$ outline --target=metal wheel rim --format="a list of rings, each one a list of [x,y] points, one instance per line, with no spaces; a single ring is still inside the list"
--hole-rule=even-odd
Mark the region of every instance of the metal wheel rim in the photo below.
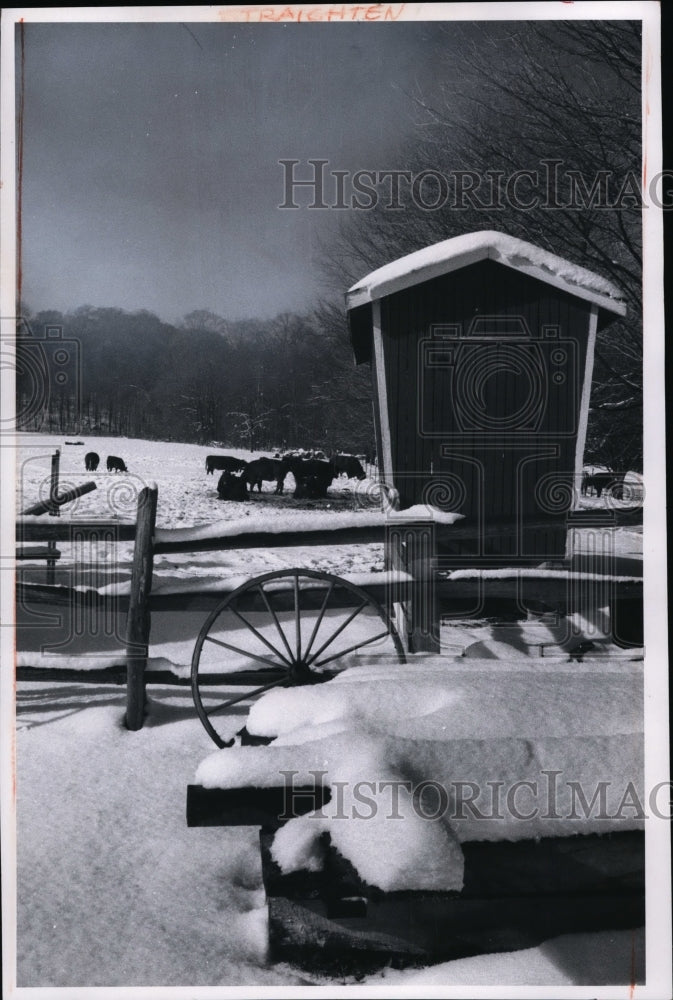
[[[362,588],[338,576],[317,570],[292,568],[268,572],[245,582],[220,602],[207,617],[198,635],[193,652],[191,668],[191,683],[192,695],[199,718],[214,743],[221,748],[233,745],[234,740],[224,741],[211,722],[209,716],[227,709],[239,702],[254,699],[270,688],[322,682],[333,676],[333,672],[323,674],[316,672],[315,667],[324,665],[387,636],[392,642],[398,662],[405,663],[406,658],[403,645],[393,622],[382,605]],[[202,700],[199,685],[199,666],[204,643],[209,639],[217,644],[259,660],[263,659],[243,649],[226,644],[209,636],[210,630],[224,612],[230,610],[260,639],[259,630],[247,623],[244,617],[232,607],[241,595],[258,589],[267,608],[269,594],[264,591],[264,584],[277,580],[294,578],[295,655],[293,656],[291,644],[283,642],[285,650],[275,649],[274,653],[287,663],[285,676],[224,702],[207,712]],[[359,642],[319,661],[320,657],[336,639],[365,608],[376,613],[385,629],[375,636]],[[328,608],[329,600],[336,587],[346,591],[359,600],[360,604],[334,632],[329,639],[314,650],[315,641]],[[312,626],[307,645],[303,646],[304,638],[301,627],[300,579],[317,580],[327,584],[326,595],[315,622]],[[274,669],[283,669],[283,663],[275,664],[267,661]],[[282,635],[283,631],[276,619],[276,628]],[[273,622],[273,609],[268,619]]]

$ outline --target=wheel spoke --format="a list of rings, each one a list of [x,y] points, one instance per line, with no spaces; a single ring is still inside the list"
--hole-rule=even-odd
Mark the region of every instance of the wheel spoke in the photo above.
[[[365,640],[360,641],[347,648],[340,651],[321,661],[312,661],[311,666],[316,667],[320,667],[341,657],[361,647],[372,643],[390,635],[390,633],[387,629],[386,631]]]
[[[367,605],[367,601],[363,601],[336,630],[322,645],[316,653],[306,660],[306,665],[310,666],[334,640],[353,620]]]
[[[295,572],[294,577],[294,596],[296,635],[296,662],[299,663],[301,659],[301,631],[300,620],[299,597],[299,577],[298,572]]]
[[[261,594],[267,609],[275,624],[281,638],[287,650],[291,663],[293,660],[293,655],[285,634],[279,621],[275,611],[272,607],[262,584],[259,584],[257,588]]]
[[[224,702],[212,709],[206,710],[206,715],[209,717],[238,703],[256,697],[261,694],[270,689],[287,683],[287,677],[284,677],[252,690],[237,696]]]
[[[331,581],[327,590],[326,594],[319,612],[318,618],[316,622],[304,654],[304,658],[307,659],[309,655],[325,613],[327,604],[334,588],[334,583]]]
[[[238,653],[249,658],[265,664],[276,669],[283,665],[269,659],[224,642],[211,636],[206,636],[204,641],[211,642],[231,651]]]
[[[289,660],[275,647],[239,612],[235,608],[231,607],[229,610],[255,635],[257,639],[265,645],[269,650],[280,658],[288,667],[292,665],[291,661]]]

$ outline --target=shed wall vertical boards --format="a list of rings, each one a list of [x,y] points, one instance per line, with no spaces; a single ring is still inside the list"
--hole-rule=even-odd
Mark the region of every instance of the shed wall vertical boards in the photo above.
[[[387,482],[399,491],[402,509],[422,502],[443,510],[460,512],[475,524],[474,543],[462,543],[450,552],[455,556],[530,561],[564,557],[566,515],[573,506],[585,441],[598,303],[623,313],[600,285],[601,279],[579,269],[562,271],[563,260],[542,254],[531,267],[501,262],[482,252],[484,246],[504,244],[508,252],[522,247],[529,255],[537,249],[499,234],[472,234],[484,239],[479,255],[463,253],[458,266],[450,254],[428,266],[405,271],[403,264],[424,252],[402,259],[390,280],[390,265],[369,278],[385,277],[367,288],[365,279],[349,293],[357,304],[349,313],[356,360],[371,359],[372,367],[380,467]],[[507,526],[497,537],[485,541],[481,529],[498,521]],[[528,525],[543,518],[549,526],[532,530]],[[438,247],[461,243],[461,237]],[[371,294],[371,305],[360,303]]]

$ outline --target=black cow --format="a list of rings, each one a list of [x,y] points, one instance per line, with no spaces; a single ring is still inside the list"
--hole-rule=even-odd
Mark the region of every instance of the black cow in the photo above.
[[[296,485],[294,497],[298,499],[306,498],[311,499],[323,498],[327,496],[327,491],[332,482],[339,475],[333,462],[314,459],[305,460],[299,459],[288,459],[289,470],[293,474]]]
[[[96,471],[98,467],[100,460],[99,455],[95,452],[90,452],[85,455],[85,467],[87,471]]]
[[[582,484],[581,491],[585,496],[590,488],[594,490],[597,497],[600,498],[603,492],[609,492],[611,496],[617,499],[622,499],[624,494],[624,473],[603,472],[599,472],[588,475],[584,474],[582,478]]]
[[[206,474],[213,474],[213,470],[222,470],[230,472],[239,472],[245,469],[247,462],[241,459],[237,459],[231,456],[225,455],[207,455],[205,462]]]
[[[332,457],[332,461],[337,471],[337,475],[345,474],[349,478],[356,478],[359,480],[366,478],[366,474],[358,458],[350,454],[345,454],[337,453]]]
[[[119,457],[110,455],[107,459],[107,472],[126,472],[128,471],[123,459]]]
[[[247,486],[244,472],[237,476],[225,470],[218,481],[217,490],[220,499],[232,501],[245,501],[249,500]]]
[[[253,493],[255,484],[261,494],[262,481],[276,481],[275,494],[283,494],[284,481],[289,469],[287,459],[273,459],[262,457],[248,463],[243,472],[243,476]]]

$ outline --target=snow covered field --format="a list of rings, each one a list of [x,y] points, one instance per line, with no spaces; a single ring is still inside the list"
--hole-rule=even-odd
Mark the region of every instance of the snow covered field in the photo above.
[[[186,828],[185,789],[214,747],[198,720],[187,689],[151,686],[147,725],[138,733],[123,727],[124,689],[114,686],[22,681],[17,690],[16,774],[17,782],[17,982],[20,987],[268,987],[326,985],[326,981],[285,965],[269,965],[266,956],[266,916],[256,829]],[[17,509],[39,500],[54,448],[61,447],[61,487],[94,479],[99,486],[63,516],[133,519],[138,489],[152,480],[159,486],[158,527],[191,527],[242,518],[282,519],[300,507],[290,496],[274,498],[271,483],[248,503],[223,503],[216,495],[217,476],[205,476],[205,455],[220,449],[173,443],[87,438],[83,446],[45,435],[23,435],[17,463]],[[367,977],[361,986],[396,986],[625,984],[642,978],[643,940],[640,932],[622,931],[554,940],[529,951],[461,960],[425,970],[383,973]],[[370,545],[191,554],[156,558],[155,573],[165,583],[256,574],[292,564],[337,573],[382,571],[382,548]],[[188,662],[202,616],[155,616],[151,654],[155,661],[184,667]],[[328,519],[371,508],[372,483],[340,480],[326,500],[301,505]],[[485,621],[452,625],[448,639],[459,650],[472,646],[472,654],[498,656],[508,635]],[[85,472],[83,455],[91,449],[100,453],[102,468],[108,453],[124,457],[129,475]],[[642,548],[639,529],[619,531],[619,553],[637,558]],[[99,666],[114,656],[114,650],[88,649],[85,635],[69,660],[89,654]],[[35,664],[37,648],[20,638],[20,662]],[[244,703],[230,710],[236,729],[246,720],[249,706]],[[535,625],[544,643],[555,642],[549,625]],[[337,721],[344,702],[339,701],[330,718]],[[101,564],[113,556],[99,552]]]
[[[106,518],[134,519],[138,492],[150,482],[155,482],[159,492],[157,527],[186,527],[259,515],[275,519],[296,509],[324,511],[333,515],[335,511],[371,509],[371,481],[346,480],[343,476],[334,482],[325,501],[295,501],[291,495],[294,489],[293,476],[288,474],[285,495],[281,499],[274,497],[275,483],[264,482],[262,495],[255,493],[248,502],[220,501],[216,489],[220,473],[206,474],[205,459],[208,454],[227,454],[247,461],[262,456],[273,456],[273,452],[223,448],[183,443],[107,437],[66,438],[43,434],[24,433],[19,436],[17,460],[17,509],[22,509],[48,495],[51,454],[60,447],[60,471],[61,489],[89,481],[96,481],[97,489],[63,508],[62,516],[68,518]],[[120,456],[125,462],[129,473],[107,473],[106,460],[109,455]],[[88,451],[97,452],[102,460],[96,472],[86,472],[84,458]],[[82,440],[83,444],[66,444],[68,440]]]

